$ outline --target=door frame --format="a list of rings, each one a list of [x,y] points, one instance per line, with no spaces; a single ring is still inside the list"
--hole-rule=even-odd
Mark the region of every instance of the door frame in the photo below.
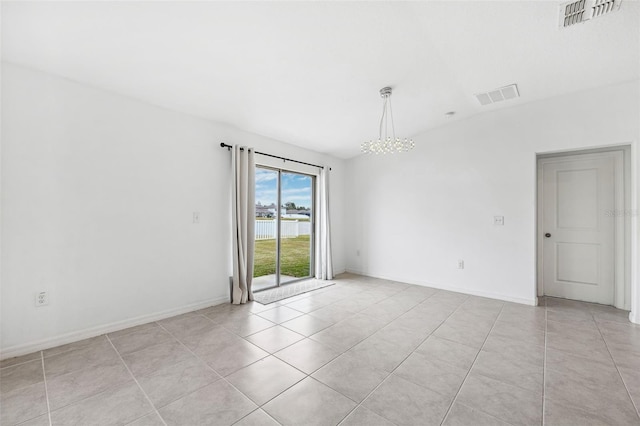
[[[309,279],[314,277],[315,265],[315,245],[316,205],[316,195],[317,175],[306,172],[288,168],[284,168],[277,165],[265,164],[261,162],[256,162],[255,167],[269,170],[277,172],[277,184],[276,189],[277,193],[276,212],[276,277],[274,286],[267,287],[258,291],[268,290],[278,288],[285,285]],[[281,176],[283,172],[288,173],[293,173],[310,177],[311,179],[311,207],[312,213],[310,217],[310,260],[310,275],[281,283],[280,262],[281,264],[281,238],[280,234],[281,228],[281,210],[282,199]]]
[[[615,186],[614,215],[623,216],[623,220],[616,221],[614,229],[614,305],[617,309],[632,310],[632,264],[636,262],[632,260],[632,228],[631,214],[626,213],[632,211],[632,186],[635,186],[632,181],[631,157],[632,145],[619,145],[599,148],[536,154],[536,295],[540,297],[544,296],[544,286],[543,277],[544,273],[543,252],[543,181],[542,164],[545,163],[566,161],[567,157],[583,156],[581,158],[589,158],[606,156],[613,159],[615,164],[614,178]]]

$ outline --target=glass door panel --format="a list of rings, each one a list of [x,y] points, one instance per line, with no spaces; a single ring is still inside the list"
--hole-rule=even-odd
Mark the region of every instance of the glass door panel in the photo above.
[[[312,212],[313,188],[313,177],[297,173],[281,171],[281,198],[280,251],[280,284],[311,276],[311,243],[313,210]]]
[[[255,234],[253,290],[257,291],[279,285],[277,279],[278,225],[279,204],[278,193],[279,171],[270,169],[256,167],[255,180],[255,198],[256,202],[255,215]]]

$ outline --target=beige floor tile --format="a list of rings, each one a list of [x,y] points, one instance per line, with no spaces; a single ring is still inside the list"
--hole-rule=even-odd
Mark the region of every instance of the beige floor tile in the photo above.
[[[96,337],[85,339],[67,344],[44,350],[43,355],[45,358],[62,353],[73,350],[80,349],[96,345],[103,345],[106,341],[105,335],[101,335]]]
[[[383,301],[366,308],[359,313],[373,318],[380,319],[387,323],[388,323],[396,319],[409,310],[409,309],[402,305],[398,304],[388,303],[384,303],[387,301]]]
[[[260,312],[258,315],[263,318],[277,324],[280,324],[300,316],[304,314],[303,312],[293,309],[287,306],[278,306],[272,309]]]
[[[489,335],[523,342],[527,344],[534,344],[540,346],[545,346],[545,334],[544,329],[540,329],[536,324],[503,322],[504,321],[496,321]]]
[[[472,368],[472,372],[488,377],[535,392],[542,393],[543,381],[543,367],[539,365],[530,364],[526,362],[494,352],[489,352],[482,350],[479,354]]]
[[[607,418],[615,424],[631,424],[639,418],[627,391],[619,376],[611,380],[615,383],[598,382],[584,376],[577,376],[569,373],[548,369],[545,375],[545,398],[560,404],[595,414],[603,418]]]
[[[219,380],[184,397],[158,410],[168,426],[177,425],[204,425],[208,424],[224,426],[233,424],[257,408],[258,407],[244,395],[223,380]]]
[[[393,426],[395,425],[388,420],[361,406],[353,411],[339,426]]]
[[[309,315],[310,315],[330,323],[334,324],[354,315],[354,313],[348,310],[338,308],[330,305],[310,312]]]
[[[131,376],[123,363],[119,360],[115,360],[107,364],[101,364],[78,370],[62,375],[54,377],[47,381],[47,387],[50,407],[52,411],[102,392],[112,387],[123,385],[128,382],[133,382]]]
[[[479,351],[479,349],[445,339],[442,339],[432,335],[422,344],[415,351],[448,363],[467,370],[471,367]]]
[[[190,314],[185,314],[177,317],[170,318],[158,322],[159,324],[176,338],[180,338],[212,329],[216,326],[214,322],[202,315]]]
[[[575,379],[587,386],[598,388],[605,384],[612,386],[620,385],[621,381],[612,359],[595,359],[553,349],[549,347],[546,352],[546,366],[547,370],[552,370],[571,375]]]
[[[113,388],[94,396],[52,412],[51,412],[52,425],[103,425],[126,424],[143,416],[152,411],[153,409],[137,385],[133,383]]]
[[[0,395],[8,392],[44,381],[44,375],[41,360],[36,360],[5,368],[0,370]]]
[[[619,370],[626,387],[637,409],[640,413],[640,370],[624,368],[620,368]]]
[[[255,314],[263,311],[268,310],[279,304],[279,302],[278,302],[271,304],[264,305],[260,303],[255,301],[252,301],[245,304],[248,308],[249,312]]]
[[[556,331],[562,330],[566,327],[576,328],[591,331],[597,331],[596,323],[591,315],[582,317],[577,317],[573,315],[567,315],[560,311],[550,311],[547,313],[548,331]]]
[[[119,360],[119,356],[107,339],[103,335],[101,340],[97,340],[92,344],[53,355],[44,358],[45,370],[47,379],[78,370],[88,368],[95,365],[111,363]]]
[[[428,326],[422,329],[408,328],[404,327],[402,323],[393,321],[370,336],[372,338],[376,337],[397,345],[407,346],[414,350],[427,339],[431,332]],[[437,328],[437,325],[432,328]],[[438,326],[440,323],[438,319]]]
[[[49,416],[50,415],[46,414],[35,418],[19,424],[19,426],[48,426],[50,425]]]
[[[350,349],[347,353],[352,356],[359,359],[361,363],[365,364],[375,369],[390,373],[408,357],[415,347],[410,342],[398,343],[391,342],[374,335],[366,339]]]
[[[230,331],[242,337],[250,335],[274,326],[274,323],[256,315],[251,315],[240,318],[237,318],[221,322],[220,324]]]
[[[509,426],[509,424],[501,420],[487,414],[479,410],[468,407],[456,401],[451,408],[443,424],[443,426]]]
[[[462,306],[445,320],[444,324],[457,325],[476,330],[488,334],[496,320],[495,316],[490,317],[476,313],[472,310],[462,310]]]
[[[323,384],[310,377],[306,378],[266,404],[262,408],[277,421],[284,426],[296,426],[303,425],[307,426],[336,425],[356,406],[354,402]]]
[[[440,320],[442,322],[448,318],[456,309],[456,307],[452,307],[451,305],[435,303],[431,301],[431,297],[420,304],[413,308],[410,312],[418,312],[423,315],[427,318]]]
[[[145,348],[169,341],[174,340],[174,338],[166,331],[158,325],[157,327],[145,328],[126,334],[126,335],[110,338],[112,343],[118,352],[123,356],[130,353],[138,351]]]
[[[357,296],[355,297],[345,298],[339,301],[332,304],[334,308],[342,309],[350,312],[357,313],[375,304],[378,300],[374,297]]]
[[[480,349],[484,342],[489,332],[489,330],[485,328],[475,328],[471,326],[447,323],[446,320],[439,328],[434,331],[432,335],[441,338],[464,344],[475,348]]]
[[[337,323],[310,336],[311,339],[330,347],[339,352],[344,352],[369,336],[366,332],[356,327],[352,326],[347,327],[341,323]]]
[[[21,356],[4,359],[0,361],[0,369],[16,365],[25,363],[31,361],[41,359],[41,352],[36,352]]]
[[[250,414],[245,417],[238,422],[233,425],[235,426],[279,426],[279,423],[276,421],[264,411],[261,409],[257,409]]]
[[[283,306],[287,306],[287,307],[303,313],[308,313],[326,306],[330,303],[325,300],[319,300],[315,298],[308,297],[306,298],[284,304]]]
[[[397,425],[440,425],[448,409],[452,399],[398,377],[393,374],[363,402],[363,406]]]
[[[393,326],[401,327],[413,330],[425,336],[431,333],[442,324],[442,319],[430,317],[419,311],[410,310],[388,324],[386,327]]]
[[[40,382],[5,392],[0,395],[0,424],[5,425],[11,425],[23,422],[37,417],[43,414],[47,413],[47,405],[44,382]]]
[[[154,412],[138,419],[126,425],[129,426],[164,426],[165,424],[159,416],[159,415]]]
[[[221,326],[214,327],[215,328],[202,332],[180,338],[180,341],[191,350],[198,354],[212,352],[220,350],[225,347],[243,340],[239,336]]]
[[[304,338],[305,337],[288,329],[278,325],[249,336],[245,339],[270,353],[274,353]]]
[[[303,335],[308,337],[332,325],[332,323],[328,322],[316,317],[309,315],[304,315],[285,322],[280,325],[291,330],[295,332]]]
[[[112,339],[117,338],[136,332],[136,333],[141,332],[144,330],[154,329],[159,327],[156,322],[147,323],[135,326],[120,330],[114,332],[108,333],[108,337]],[[105,337],[101,336],[103,338]]]
[[[199,360],[192,358],[185,361],[155,370],[150,374],[137,379],[140,385],[156,407],[162,407],[184,396],[189,393],[214,382],[221,377],[213,371]]]
[[[216,323],[224,322],[230,319],[239,318],[252,314],[252,309],[255,309],[250,305],[245,304],[241,305],[235,305],[228,303],[221,304],[208,309],[202,312],[204,315]]]
[[[384,380],[388,373],[373,368],[361,362],[361,360],[346,353],[337,358],[314,373],[313,377],[328,386],[355,401],[360,402]]]
[[[275,353],[275,356],[307,374],[311,374],[318,369],[337,357],[341,353],[329,347],[310,339],[304,339]]]
[[[177,341],[173,340],[150,346],[135,352],[121,356],[125,362],[135,376],[139,377],[150,374],[155,371],[168,366],[195,358],[190,351]]]
[[[544,419],[545,417],[545,425],[552,426],[566,426],[570,425],[591,426],[611,426],[615,424],[626,424],[624,423],[612,423],[611,420],[596,413],[591,413],[571,406],[565,405],[553,400],[547,399],[545,402]]]
[[[202,354],[198,354],[200,358],[222,376],[226,376],[269,355],[269,353],[246,341],[241,339],[229,345],[220,347],[218,350]]]
[[[514,425],[523,425],[542,424],[542,392],[534,392],[477,374],[471,373],[464,383],[456,399],[459,403],[484,412]]]
[[[548,332],[546,342],[547,348],[553,349],[603,361],[609,360],[611,356],[604,341],[601,337],[594,337],[589,338],[584,335],[561,334],[552,332]]]
[[[306,375],[288,364],[273,356],[269,356],[235,372],[226,378],[229,382],[246,395],[254,402],[260,406],[306,377]]]
[[[506,358],[534,364],[543,367],[545,355],[545,350],[544,346],[539,346],[535,344],[498,336],[494,335],[490,333],[482,349],[487,352],[498,353]]]
[[[452,398],[456,395],[463,381],[467,374],[468,370],[457,367],[421,353],[415,352],[404,361],[394,372],[395,375],[409,381]]]
[[[613,359],[616,364],[620,367],[640,370],[640,351],[635,348],[628,345],[612,344],[608,344],[608,348]]]

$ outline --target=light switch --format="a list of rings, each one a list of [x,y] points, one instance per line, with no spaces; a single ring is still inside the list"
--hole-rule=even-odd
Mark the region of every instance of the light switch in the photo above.
[[[504,216],[494,216],[494,225],[497,226],[503,226],[504,224]]]

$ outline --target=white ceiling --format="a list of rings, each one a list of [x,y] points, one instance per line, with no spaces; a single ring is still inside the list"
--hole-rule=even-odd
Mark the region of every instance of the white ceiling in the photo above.
[[[376,138],[381,102],[378,90],[387,84],[395,88],[392,99],[398,137],[410,137],[422,131],[484,112],[571,92],[640,78],[640,1],[623,0],[620,11],[561,31],[557,26],[559,1],[517,1],[367,2],[2,2],[2,59],[35,68],[172,109],[218,121],[293,144],[345,158],[357,155],[361,141]],[[522,98],[481,108],[473,94],[517,82]],[[457,114],[448,120],[443,114],[453,110]]]

